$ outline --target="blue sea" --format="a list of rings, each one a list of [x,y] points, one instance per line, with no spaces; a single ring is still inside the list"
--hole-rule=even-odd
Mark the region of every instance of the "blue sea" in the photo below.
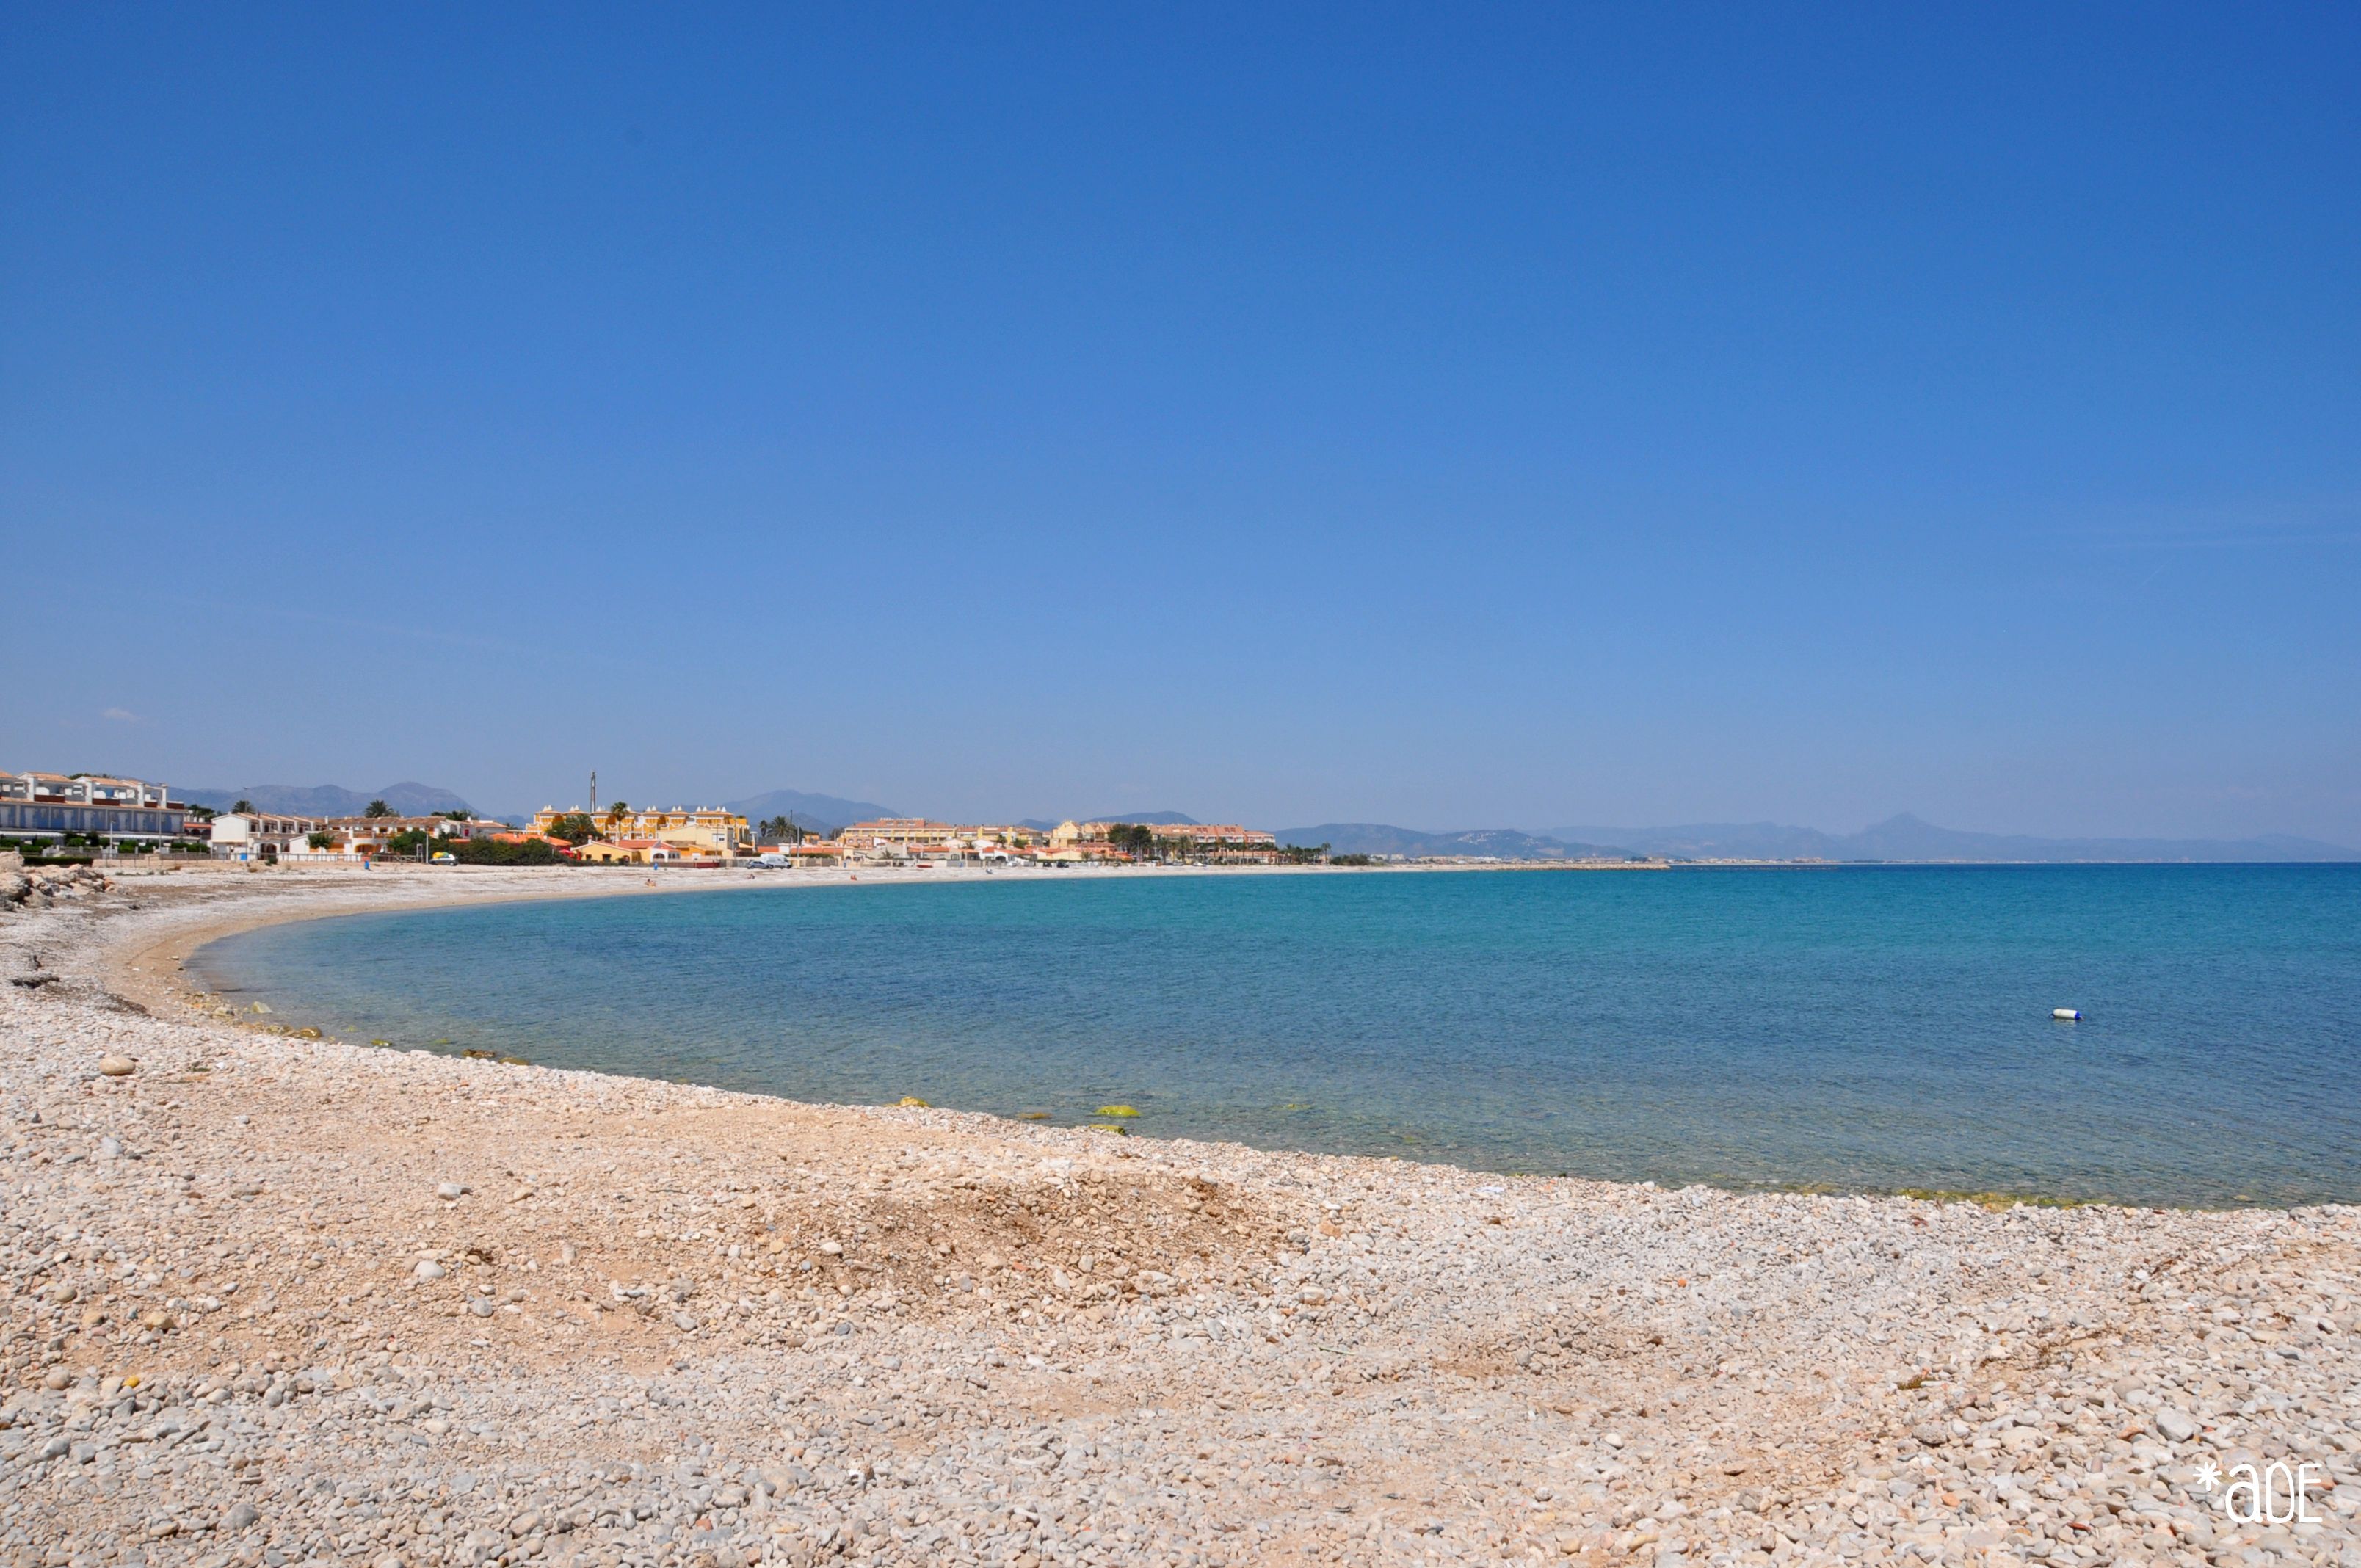
[[[337,1035],[844,1102],[901,1099],[1077,1124],[1109,1103],[1137,1107],[1132,1133],[1453,1162],[1488,1169],[1764,1188],[1993,1191],[2169,1205],[2361,1201],[2361,866],[2134,866],[1257,875],[796,885],[792,876],[681,895],[499,905],[315,921],[234,936],[202,951],[196,968],[217,989]],[[2053,1006],[2082,1008],[2082,1023],[2053,1022]]]

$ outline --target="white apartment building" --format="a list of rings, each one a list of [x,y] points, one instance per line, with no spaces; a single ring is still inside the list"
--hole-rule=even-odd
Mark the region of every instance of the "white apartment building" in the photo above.
[[[302,817],[259,812],[230,813],[218,815],[213,819],[211,841],[215,857],[239,861],[249,861],[306,851],[308,835],[320,828],[319,820]]]

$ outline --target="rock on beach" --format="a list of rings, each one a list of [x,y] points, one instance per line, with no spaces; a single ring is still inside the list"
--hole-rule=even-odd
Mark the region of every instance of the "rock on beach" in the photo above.
[[[536,873],[176,871],[16,901],[0,917],[0,971],[56,981],[0,987],[0,1563],[783,1564],[1315,1563],[2361,1564],[2361,1216],[2345,1207],[2213,1212],[1980,1207],[1880,1197],[1675,1190],[1039,1127],[921,1105],[850,1109],[296,1036],[157,977],[209,929],[283,912],[390,908],[546,891]],[[2315,1524],[2244,1524],[2224,1511],[2218,1478],[2237,1462],[2313,1465]],[[567,891],[640,890],[634,878],[581,871]]]

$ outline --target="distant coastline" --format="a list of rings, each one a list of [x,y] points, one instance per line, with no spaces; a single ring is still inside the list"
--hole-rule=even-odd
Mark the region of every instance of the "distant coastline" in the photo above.
[[[1510,860],[1600,859],[1630,856],[1685,862],[1903,864],[2221,864],[2361,863],[2361,850],[2292,836],[2274,835],[2240,839],[2053,839],[1964,831],[1942,828],[1905,813],[1850,835],[1768,822],[1641,828],[1572,826],[1531,832],[1508,828],[1433,832],[1373,823],[1331,823],[1280,831],[1282,842],[1327,842],[1334,852],[1414,856],[1468,855]]]

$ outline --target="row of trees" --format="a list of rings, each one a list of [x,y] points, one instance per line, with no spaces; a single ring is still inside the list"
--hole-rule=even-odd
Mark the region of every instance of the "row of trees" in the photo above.
[[[555,847],[543,839],[531,838],[516,842],[482,839],[437,840],[435,850],[447,850],[459,863],[495,865],[548,865],[565,863]]]
[[[589,814],[577,812],[559,815],[543,829],[551,837],[561,839],[571,845],[577,845],[598,837],[598,829]]]
[[[1174,837],[1159,837],[1148,826],[1117,824],[1111,827],[1107,837],[1111,846],[1140,859],[1170,859],[1174,853],[1197,849],[1196,841]],[[1365,866],[1374,863],[1370,856],[1364,854],[1332,855],[1328,842],[1315,846],[1280,845],[1278,850],[1283,864],[1304,864],[1324,863],[1341,866]]]
[[[399,815],[385,799],[380,797],[370,800],[361,814],[363,818],[373,820],[391,818]],[[230,809],[236,814],[253,814],[256,809],[252,802],[246,798],[238,798]],[[453,820],[465,821],[469,819],[468,812],[454,810],[431,814]],[[214,813],[200,806],[197,810],[209,817]]]
[[[1107,839],[1112,848],[1140,860],[1166,860],[1201,850],[1200,841],[1177,836],[1159,836],[1149,826],[1138,824],[1113,824],[1108,829]],[[1314,846],[1281,845],[1278,850],[1283,862],[1292,864],[1329,863],[1340,865],[1367,865],[1372,862],[1367,855],[1331,856],[1328,843]]]
[[[385,843],[385,854],[396,858],[416,858],[423,851],[428,855],[448,853],[462,864],[511,865],[544,865],[559,863],[562,858],[553,845],[542,839],[528,839],[519,842],[432,834],[423,829],[412,828],[391,835]],[[334,836],[315,831],[306,840],[315,850],[334,847]]]

